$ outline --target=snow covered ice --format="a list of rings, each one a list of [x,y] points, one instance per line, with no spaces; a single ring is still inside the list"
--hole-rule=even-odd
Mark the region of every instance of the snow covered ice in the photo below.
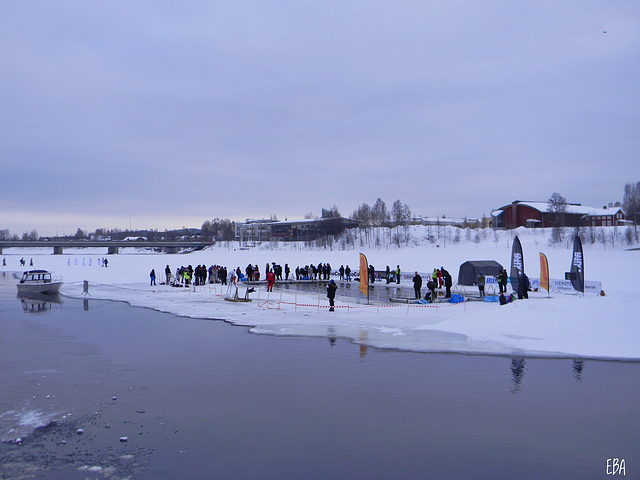
[[[255,333],[278,335],[345,338],[367,346],[423,352],[449,352],[547,357],[571,357],[640,360],[640,322],[640,294],[636,283],[640,264],[640,251],[631,251],[619,240],[616,245],[584,242],[585,280],[601,282],[605,295],[570,295],[558,293],[532,292],[529,299],[502,306],[496,303],[470,302],[455,305],[443,302],[427,306],[394,304],[374,305],[357,304],[340,293],[346,287],[339,282],[335,312],[329,313],[324,286],[317,292],[276,288],[268,295],[265,286],[257,286],[250,303],[224,302],[228,287],[173,288],[165,285],[149,286],[149,271],[163,272],[167,264],[173,272],[181,265],[225,265],[229,270],[249,264],[288,263],[293,271],[296,266],[329,262],[335,272],[342,264],[358,271],[358,252],[364,252],[377,271],[400,264],[402,272],[419,272],[424,276],[443,265],[452,275],[455,286],[459,266],[467,260],[496,260],[509,270],[512,237],[516,232],[523,246],[526,273],[533,279],[539,276],[539,252],[547,254],[551,279],[563,279],[571,264],[571,238],[553,247],[548,245],[549,230],[487,231],[483,238],[433,243],[427,241],[425,227],[411,227],[409,246],[369,247],[334,245],[333,249],[311,247],[297,243],[271,243],[241,251],[236,242],[188,254],[167,255],[126,249],[119,254],[110,256],[107,269],[87,260],[105,254],[102,250],[65,250],[65,255],[53,255],[43,250],[20,250],[19,255],[32,255],[37,266],[64,276],[61,294],[72,297],[117,300],[186,317],[223,320],[248,327]],[[411,281],[402,280],[408,297],[413,293]],[[83,295],[83,280],[90,281],[89,297]],[[376,282],[374,290],[384,286],[384,282]],[[241,285],[238,292],[243,296],[246,287]],[[350,288],[357,289],[355,281]]]

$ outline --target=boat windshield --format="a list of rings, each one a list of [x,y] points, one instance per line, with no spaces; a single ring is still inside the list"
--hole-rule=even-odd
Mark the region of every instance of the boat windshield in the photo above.
[[[29,282],[41,282],[48,283],[52,282],[51,273],[40,273],[36,274],[30,273],[24,273],[20,283]]]

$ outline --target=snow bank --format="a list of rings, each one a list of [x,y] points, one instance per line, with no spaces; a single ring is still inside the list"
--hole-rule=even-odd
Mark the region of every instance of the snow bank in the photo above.
[[[98,258],[106,255],[104,251],[78,250],[55,256],[44,250],[5,251],[7,270],[18,270],[19,257],[34,258],[34,268],[44,268],[64,277],[63,295],[82,298],[83,280],[89,280],[91,298],[117,300],[186,317],[221,320],[250,327],[253,332],[263,334],[346,338],[367,346],[423,352],[449,352],[530,356],[553,356],[640,360],[640,321],[640,293],[635,282],[640,264],[640,251],[626,251],[619,245],[585,244],[585,275],[587,280],[600,281],[607,296],[532,293],[529,299],[502,306],[496,303],[471,302],[455,305],[444,303],[433,306],[380,305],[366,306],[340,295],[344,285],[338,290],[335,312],[328,312],[324,291],[309,293],[276,287],[271,295],[261,286],[251,295],[252,303],[232,303],[224,300],[227,290],[219,286],[191,289],[149,285],[149,272],[153,267],[159,275],[168,264],[173,272],[181,265],[216,264],[243,269],[249,262],[263,269],[266,262],[288,263],[293,272],[296,266],[329,262],[335,271],[341,264],[357,270],[359,250],[366,254],[370,263],[380,270],[400,264],[404,272],[428,272],[443,265],[456,278],[460,264],[468,260],[497,260],[508,269],[511,249],[512,232],[489,232],[480,238],[463,239],[458,243],[429,240],[426,226],[412,230],[410,246],[398,248],[387,243],[378,248],[314,249],[298,244],[267,245],[249,250],[237,250],[232,247],[216,247],[185,255],[150,254],[128,249],[117,255],[110,255],[108,268],[98,266]],[[531,278],[539,275],[539,252],[545,253],[549,260],[551,278],[562,278],[571,265],[571,241],[553,248],[548,246],[547,232],[521,229],[517,232],[523,245],[526,272]],[[407,283],[407,294],[412,292],[411,284]]]

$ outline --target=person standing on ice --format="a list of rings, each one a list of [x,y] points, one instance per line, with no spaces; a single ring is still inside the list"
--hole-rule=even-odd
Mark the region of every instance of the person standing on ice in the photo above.
[[[479,289],[480,298],[481,297],[485,297],[484,293],[485,283],[486,279],[484,274],[480,273],[477,280],[477,285]]]
[[[400,282],[401,270],[399,265],[397,265],[396,274],[396,283],[399,284],[400,284]]]
[[[444,298],[451,298],[452,277],[451,276],[449,272],[442,267],[441,269],[444,280],[444,282],[446,290],[446,294]]]
[[[415,299],[417,300],[421,298],[422,277],[419,275],[417,271],[416,270],[414,278],[413,279],[414,287]]]
[[[267,285],[267,289],[268,293],[273,291],[273,286],[275,282],[275,275],[273,271],[274,270],[269,270],[267,274],[266,275]]]
[[[150,273],[150,286],[152,286],[156,285],[156,278],[155,269],[152,269]]]
[[[351,281],[351,270],[349,266],[348,265],[345,267],[345,271],[346,279],[347,281]]]
[[[390,268],[387,264],[385,272],[386,281],[386,284],[390,284],[391,276]]]
[[[530,283],[529,279],[527,275],[523,273],[523,274],[520,280],[518,288],[518,299],[528,299],[528,292],[530,289]]]
[[[500,282],[500,287],[502,292],[505,293],[507,292],[508,272],[503,268],[501,273]]]
[[[502,291],[502,271],[504,270],[500,270],[500,274],[499,272],[497,276],[496,274],[496,280],[498,283],[498,287],[500,290],[499,294],[500,293],[506,293]]]
[[[327,286],[327,296],[329,300],[330,306],[329,311],[332,312],[334,311],[334,304],[335,296],[337,288],[337,285],[333,279],[332,278]]]

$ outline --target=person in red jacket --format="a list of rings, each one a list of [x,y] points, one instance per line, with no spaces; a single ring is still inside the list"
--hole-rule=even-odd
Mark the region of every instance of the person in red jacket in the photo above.
[[[269,270],[269,271],[266,276],[267,282],[267,291],[270,292],[272,291],[274,283],[275,283],[275,275],[273,271],[274,270]]]

